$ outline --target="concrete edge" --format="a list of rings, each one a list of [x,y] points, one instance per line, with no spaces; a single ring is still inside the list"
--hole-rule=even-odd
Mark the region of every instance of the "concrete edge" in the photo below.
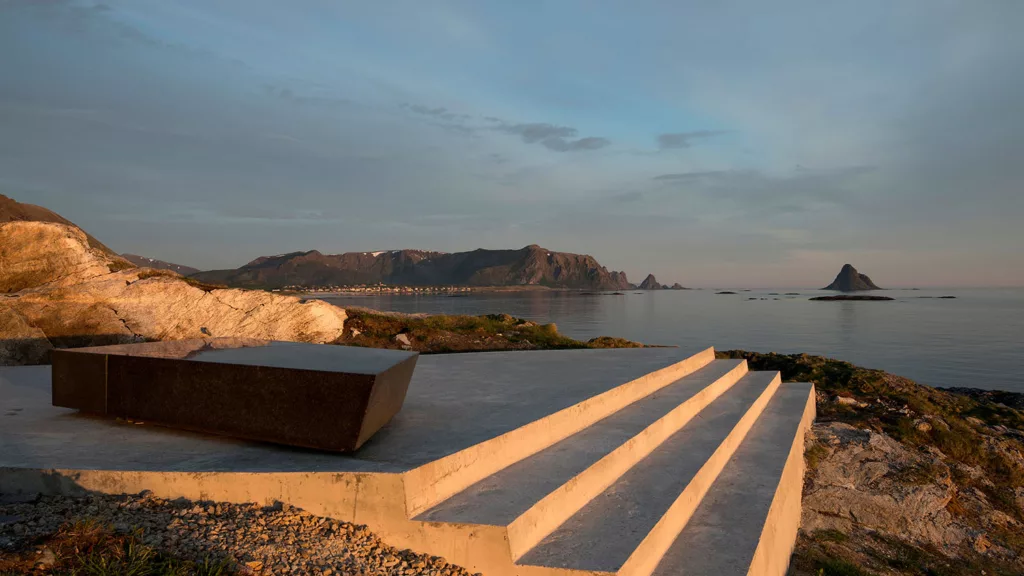
[[[715,451],[702,466],[682,492],[616,573],[621,576],[650,576],[686,525],[717,478],[775,394],[781,384],[781,375],[777,371],[771,382],[751,405]]]
[[[238,503],[270,504],[277,501],[286,502],[315,514],[329,516],[345,521],[376,525],[392,523],[389,519],[405,515],[400,503],[404,493],[400,474],[390,473],[304,472],[203,472],[125,471],[2,467],[0,471],[0,493],[82,496],[92,493],[113,494],[136,494],[148,489],[157,497],[172,499],[180,498]]]
[[[710,347],[689,357],[628,382],[492,439],[477,444],[404,473],[408,517],[412,518],[476,482],[585,428],[597,421],[675,381],[711,363],[714,359],[714,348]]]
[[[617,480],[700,413],[707,406],[727,391],[749,371],[745,359],[735,367],[657,420],[633,437],[533,505],[508,526],[508,534],[512,558],[517,560]]]
[[[799,527],[801,515],[803,481],[805,473],[804,439],[816,416],[816,391],[813,383],[795,383],[809,385],[808,399],[804,409],[804,413],[793,441],[782,475],[767,516],[766,521],[748,571],[748,576],[784,576],[788,570]]]

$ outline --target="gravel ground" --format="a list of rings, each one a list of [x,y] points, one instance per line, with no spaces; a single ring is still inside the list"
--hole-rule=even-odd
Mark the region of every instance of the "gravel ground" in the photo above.
[[[200,561],[204,558],[228,558],[238,562],[238,572],[251,574],[394,575],[469,576],[469,572],[438,557],[422,555],[388,546],[365,527],[310,514],[287,505],[264,507],[253,504],[233,504],[159,499],[145,493],[135,496],[38,497],[29,501],[4,503],[0,495],[0,554],[23,550],[42,537],[53,534],[63,524],[84,520],[95,520],[113,527],[118,534],[141,530],[141,540],[161,553],[187,560]]]

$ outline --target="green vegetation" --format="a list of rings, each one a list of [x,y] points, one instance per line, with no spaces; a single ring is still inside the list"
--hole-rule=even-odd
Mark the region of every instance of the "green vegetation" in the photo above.
[[[61,528],[57,533],[38,544],[37,549],[46,553],[40,554],[30,550],[21,554],[0,556],[0,574],[52,573],[73,576],[226,576],[237,573],[232,563],[224,558],[220,560],[207,557],[199,563],[181,560],[163,555],[143,543],[141,531],[130,534],[118,534],[110,527],[91,521],[81,521]]]
[[[504,314],[473,316],[446,315],[416,316],[390,314],[358,309],[349,309],[345,335],[338,343],[342,344],[380,348],[407,348],[425,353],[442,353],[480,351],[602,348],[636,348],[644,345],[629,340],[607,337],[600,337],[585,341],[575,340],[559,333],[555,324],[538,324]]]
[[[818,570],[817,574],[820,576],[869,576],[872,574],[864,570],[855,564],[842,559],[824,558],[818,559],[817,566]]]
[[[808,470],[814,471],[820,463],[820,461],[828,455],[828,451],[825,447],[818,443],[813,443],[805,452],[805,458]]]
[[[181,277],[182,280],[191,286],[207,292],[214,290],[228,288],[225,285],[206,283],[190,277]]]
[[[173,271],[160,269],[144,268],[138,273],[138,279],[141,280],[152,278],[168,277],[173,278],[177,278],[181,276]]]
[[[833,530],[819,530],[810,535],[802,535],[789,574],[796,576],[872,576],[878,574],[898,574],[902,576],[960,576],[970,574],[994,576],[1020,576],[1019,565],[997,560],[978,557],[962,558],[952,558],[929,546],[921,546],[884,536],[876,532],[857,530],[852,535]],[[852,549],[851,544],[857,544],[858,552]]]

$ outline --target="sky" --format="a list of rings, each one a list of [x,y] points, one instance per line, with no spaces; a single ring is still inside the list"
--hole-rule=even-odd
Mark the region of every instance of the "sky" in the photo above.
[[[448,251],[540,245],[553,250],[590,254],[611,270],[624,270],[634,283],[653,272],[659,281],[697,287],[811,287],[827,284],[847,261],[882,286],[1024,286],[1024,4],[1016,0],[800,1],[390,1],[148,0],[0,1],[0,193],[58,211],[115,249],[205,269],[237,267],[261,255],[316,249],[326,253],[412,248]]]

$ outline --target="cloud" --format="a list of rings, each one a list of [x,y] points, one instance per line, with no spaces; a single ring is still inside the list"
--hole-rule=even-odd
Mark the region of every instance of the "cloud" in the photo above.
[[[546,123],[529,123],[527,124],[504,125],[497,128],[498,131],[521,136],[524,142],[529,143],[541,142],[553,138],[568,138],[575,137],[578,132],[575,128],[554,125]]]
[[[573,151],[594,150],[606,147],[611,143],[608,139],[600,137],[586,137],[573,140],[579,132],[574,128],[543,123],[503,124],[494,129],[502,132],[520,136],[526,144],[539,143],[551,150],[560,152]]]
[[[281,100],[289,102],[298,105],[318,106],[323,107],[332,108],[348,106],[355,104],[353,101],[345,98],[320,96],[306,96],[297,94],[292,89],[273,85],[266,85],[264,88],[268,94]]]
[[[731,175],[738,171],[726,170],[719,170],[717,171],[700,171],[684,173],[672,173],[664,174],[653,177],[654,180],[673,181],[685,181],[702,180]]]
[[[466,120],[472,117],[468,115],[455,113],[444,107],[432,107],[416,104],[403,104],[402,107],[421,115],[432,117],[447,121]]]
[[[608,146],[611,142],[605,138],[595,137],[589,137],[576,140],[568,140],[558,137],[551,137],[540,141],[542,145],[551,150],[562,152],[571,151],[596,150]]]
[[[578,138],[578,129],[544,122],[518,123],[509,122],[494,116],[485,116],[480,119],[484,124],[471,122],[473,116],[454,112],[445,107],[434,107],[418,104],[403,103],[401,107],[423,117],[430,123],[441,128],[468,136],[475,136],[481,131],[490,130],[512,135],[519,136],[525,144],[540,144],[550,150],[558,152],[589,151],[604,148],[612,143],[606,138],[593,136]]]
[[[700,130],[696,131],[675,133],[665,133],[657,136],[657,141],[659,149],[663,150],[668,149],[675,149],[688,148],[698,140],[703,140],[727,133],[729,131],[719,130]]]

